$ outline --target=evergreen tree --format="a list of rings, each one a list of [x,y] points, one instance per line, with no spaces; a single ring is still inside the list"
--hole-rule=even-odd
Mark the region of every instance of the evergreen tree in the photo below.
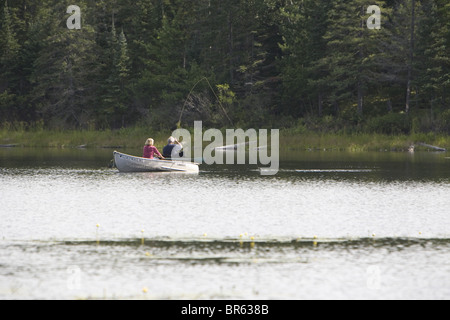
[[[416,35],[416,0],[411,0],[410,6],[411,8],[411,12],[410,21],[411,19],[410,28],[410,35],[408,49],[407,75],[406,103],[405,110],[407,114],[410,110],[412,78],[414,59]]]
[[[332,103],[337,104],[342,103],[352,106],[356,106],[357,115],[362,116],[364,108],[364,98],[369,92],[369,87],[378,80],[375,72],[374,58],[378,53],[378,45],[384,38],[384,32],[377,30],[371,30],[367,27],[366,22],[369,16],[366,11],[367,7],[366,2],[361,0],[348,1],[346,0],[336,0],[333,7],[329,13],[329,19],[328,30],[325,36],[327,43],[327,55],[322,63],[325,63],[328,67],[328,75],[324,78],[327,82],[331,93],[329,97]],[[384,2],[380,1],[375,1],[380,8],[385,8]]]
[[[64,25],[65,21],[60,18],[60,13],[65,12],[66,8],[63,3],[53,3],[52,9],[42,7],[38,16],[38,21],[48,21],[49,34],[44,43],[34,64],[34,69],[31,79],[33,87],[32,100],[41,116],[48,124],[59,127],[70,125],[76,127],[86,127],[93,116],[95,105],[94,100],[97,87],[97,60],[98,52],[95,40],[95,34],[92,27],[84,23],[81,30],[68,30]]]
[[[7,1],[5,1],[2,15],[0,35],[0,114],[3,119],[13,120],[15,113],[14,106],[16,99],[16,94],[18,90],[18,84],[19,84],[17,75],[18,63],[18,55],[20,47],[15,34],[11,16]]]
[[[199,69],[196,57],[196,49],[192,44],[199,40],[196,37],[196,27],[197,21],[192,18],[197,15],[195,3],[178,0],[174,0],[170,7],[166,2],[161,11],[161,25],[150,42],[141,44],[147,58],[142,60],[143,67],[142,76],[138,79],[134,89],[135,95],[138,100],[139,108],[148,110],[149,121],[163,127],[171,127],[176,123],[185,99],[195,83],[205,76],[206,72]]]
[[[324,0],[317,1],[313,0],[291,2],[282,7],[280,11],[281,15],[283,40],[281,47],[283,51],[283,57],[281,65],[282,71],[284,95],[284,99],[283,104],[286,105],[285,112],[291,115],[298,116],[305,115],[309,110],[313,113],[312,109],[317,109],[317,114],[322,115],[323,109],[323,99],[326,83],[322,83],[321,79],[325,76],[324,72],[327,70],[326,65],[321,65],[326,54],[326,41],[323,39],[327,31],[328,19],[327,15],[328,11],[329,2]],[[312,101],[317,101],[316,108],[308,108],[308,104]]]
[[[450,106],[448,93],[450,90],[450,2],[438,0],[424,4],[425,10],[424,22],[418,31],[419,40],[417,46],[417,59],[416,67],[418,74],[416,84],[420,87],[423,98],[421,100],[426,105],[429,100],[431,109],[435,106],[440,109],[448,109]]]
[[[20,46],[17,40],[9,9],[7,1],[5,1],[2,18],[1,24],[0,37],[0,70],[2,78],[3,87],[8,89],[9,83],[14,76],[14,68],[16,67],[18,60],[18,55],[20,48]]]
[[[386,21],[384,30],[387,31],[387,38],[380,42],[381,53],[374,58],[384,71],[384,77],[380,78],[384,86],[382,89],[389,102],[393,110],[398,111],[409,112],[414,98],[414,94],[417,90],[415,78],[418,76],[416,70],[418,65],[417,44],[421,41],[416,41],[418,28],[423,20],[423,9],[420,2],[414,0],[414,10],[413,10],[413,0],[398,0],[393,6],[392,13]],[[425,60],[420,63],[427,63]]]

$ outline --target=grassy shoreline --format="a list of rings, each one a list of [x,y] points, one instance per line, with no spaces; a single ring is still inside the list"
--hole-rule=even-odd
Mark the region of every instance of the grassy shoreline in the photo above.
[[[148,137],[152,137],[155,141],[156,146],[160,148],[164,146],[167,139],[171,132],[157,132],[144,128],[127,128],[127,129],[99,131],[89,131],[73,130],[69,131],[37,130],[0,130],[0,146],[54,148],[141,148]],[[359,151],[408,151],[411,145],[415,145],[417,150],[426,150],[430,148],[416,145],[420,142],[450,150],[450,136],[430,133],[425,134],[421,133],[406,135],[367,134],[351,134],[307,132],[298,133],[290,129],[281,129],[280,134],[280,148],[286,150],[322,150]]]

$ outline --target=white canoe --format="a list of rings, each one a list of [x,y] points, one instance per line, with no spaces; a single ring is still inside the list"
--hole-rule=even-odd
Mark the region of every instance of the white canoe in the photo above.
[[[116,168],[121,172],[129,173],[134,172],[174,172],[199,173],[199,164],[183,161],[163,160],[153,159],[149,159],[137,157],[114,151],[114,160]]]

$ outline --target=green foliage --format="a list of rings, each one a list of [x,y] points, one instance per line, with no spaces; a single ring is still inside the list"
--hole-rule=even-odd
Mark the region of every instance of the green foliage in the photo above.
[[[333,132],[363,132],[400,133],[424,131],[449,132],[448,113],[450,101],[450,6],[447,0],[376,0],[369,3],[362,0],[191,0],[78,0],[82,15],[82,30],[68,30],[65,25],[70,0],[14,1],[0,1],[0,121],[12,123],[42,123],[49,128],[116,129],[137,125],[149,126],[163,130],[171,129],[181,119],[182,126],[191,126],[193,121],[202,120],[210,126],[284,127]],[[366,11],[368,4],[381,6],[382,30],[369,30],[366,25],[369,15]],[[412,116],[400,115],[406,104],[410,107]]]
[[[16,96],[17,88],[20,83],[17,75],[19,66],[19,61],[18,54],[20,49],[20,45],[17,39],[13,22],[13,16],[10,12],[7,1],[5,1],[3,9],[1,13],[0,27],[0,117],[4,119],[12,120],[17,116],[14,108],[16,101]]]
[[[14,106],[16,102],[16,97],[14,94],[10,94],[7,90],[1,93],[0,94],[0,118],[4,121],[11,121],[11,115],[10,110],[11,106]]]
[[[366,126],[369,132],[384,134],[409,134],[411,131],[411,119],[409,115],[405,113],[391,113],[381,116],[375,117],[369,120]]]
[[[425,111],[415,113],[412,123],[412,132],[419,133],[423,132],[427,133],[432,132],[438,133],[449,134],[450,132],[450,110],[447,110],[435,112]]]
[[[446,111],[442,113],[441,118],[440,116],[441,131],[445,133],[450,134],[450,110],[446,110]]]

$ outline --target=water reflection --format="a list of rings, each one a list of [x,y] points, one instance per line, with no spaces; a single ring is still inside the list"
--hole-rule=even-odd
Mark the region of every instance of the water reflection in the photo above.
[[[344,251],[357,250],[374,251],[384,248],[391,253],[398,251],[422,249],[426,248],[443,250],[450,249],[450,239],[432,238],[378,238],[374,237],[366,238],[343,238],[339,239],[315,238],[278,239],[244,238],[208,239],[174,239],[167,237],[156,239],[129,239],[97,241],[66,241],[50,243],[56,247],[66,248],[75,247],[92,248],[93,252],[99,247],[104,247],[100,250],[106,249],[114,251],[119,247],[125,250],[153,253],[144,255],[154,260],[162,259],[177,260],[188,263],[206,262],[211,263],[228,263],[237,260],[241,262],[253,262],[253,257],[267,258],[264,262],[283,263],[286,255],[294,255],[307,251]],[[49,245],[42,243],[36,247]],[[209,256],[216,255],[214,259]]]
[[[139,239],[97,242],[93,241],[33,242],[0,242],[0,298],[69,299],[445,299],[448,295],[450,266],[448,262],[450,245],[449,240],[437,239],[379,239],[365,238],[361,239],[308,239],[243,241],[239,239],[214,240],[146,239],[144,246]]]

